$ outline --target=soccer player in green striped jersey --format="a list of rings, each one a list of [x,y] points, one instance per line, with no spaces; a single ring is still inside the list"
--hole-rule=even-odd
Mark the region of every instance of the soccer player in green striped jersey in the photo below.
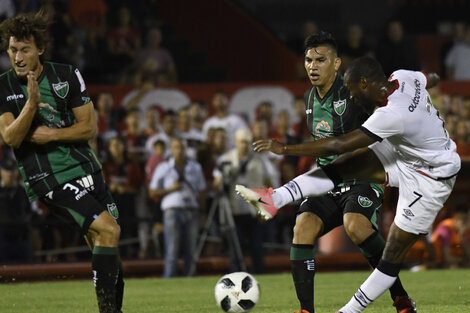
[[[383,195],[383,188],[379,185],[352,180],[343,182],[325,196],[306,197],[300,206],[295,222],[293,241],[290,253],[293,280],[301,308],[300,313],[314,313],[314,278],[316,267],[314,246],[317,239],[338,226],[343,225],[349,237],[359,247],[371,266],[375,268],[380,260],[386,243],[378,231],[376,221],[378,210],[382,207]],[[350,98],[348,89],[344,86],[343,77],[337,73],[342,62],[337,53],[337,45],[333,36],[325,31],[306,38],[304,50],[305,56],[304,63],[306,71],[312,85],[305,94],[306,119],[311,135],[315,140],[343,135],[360,127],[372,112],[367,112]],[[304,198],[294,180],[277,189],[272,196],[273,201],[271,206],[262,205],[272,217],[277,209],[297,198]],[[389,290],[398,313],[414,313],[414,304],[402,286],[399,279]],[[275,148],[287,146],[275,140],[269,139],[255,142],[255,151],[269,150],[282,155],[284,151]],[[266,199],[243,187],[237,189],[245,199]],[[338,157],[338,155],[317,159],[318,166],[325,166]],[[259,209],[257,202],[249,201]],[[284,203],[276,202],[276,198],[285,201]],[[308,155],[300,153],[296,155]]]
[[[92,250],[92,261],[93,279],[98,300],[99,311],[109,313],[121,312],[123,289],[122,268],[117,248],[120,232],[118,221],[118,211],[107,186],[104,182],[101,173],[101,166],[95,155],[88,145],[88,140],[95,136],[96,128],[94,108],[79,70],[70,65],[42,61],[40,57],[44,54],[47,38],[48,18],[41,12],[24,14],[5,20],[0,26],[1,44],[8,54],[13,68],[0,75],[0,133],[7,145],[13,147],[30,201],[38,199],[47,205],[54,213],[74,222],[81,230]]]

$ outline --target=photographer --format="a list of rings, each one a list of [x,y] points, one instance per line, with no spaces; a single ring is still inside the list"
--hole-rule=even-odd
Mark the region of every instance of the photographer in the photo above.
[[[219,188],[223,187],[223,191],[228,195],[230,202],[239,240],[241,245],[244,250],[248,249],[252,260],[252,266],[251,271],[258,274],[264,272],[264,252],[263,248],[264,226],[258,220],[256,211],[240,197],[236,195],[234,188],[236,184],[247,184],[247,186],[255,187],[269,183],[271,179],[268,169],[268,162],[270,161],[261,154],[256,154],[251,150],[252,134],[248,129],[243,128],[238,130],[235,134],[235,148],[221,155],[217,161],[217,166],[213,173],[214,179],[214,184]],[[241,271],[235,259],[234,251],[229,251],[230,255],[230,271]]]
[[[185,145],[182,139],[173,136],[170,140],[170,147],[171,155],[170,159],[159,164],[152,177],[149,187],[149,197],[159,197],[161,200],[161,208],[163,212],[164,242],[165,263],[163,276],[167,278],[176,276],[178,268],[178,253],[180,250],[180,243],[184,243],[184,275],[189,276],[191,265],[196,248],[199,232],[199,221],[200,209],[206,205],[203,202],[205,198],[203,193],[206,188],[206,185],[201,165],[195,161],[186,157]]]

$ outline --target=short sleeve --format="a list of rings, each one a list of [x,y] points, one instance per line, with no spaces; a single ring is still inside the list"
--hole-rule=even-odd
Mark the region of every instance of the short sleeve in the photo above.
[[[165,163],[160,163],[156,168],[152,177],[149,185],[149,189],[153,190],[162,189],[163,187],[164,186],[160,186],[159,182],[162,175],[163,170],[164,172]]]
[[[87,91],[85,83],[81,74],[78,69],[74,69],[71,74],[70,83],[70,94],[68,100],[72,108],[75,108],[86,104],[91,101]]]
[[[384,139],[395,135],[402,134],[404,129],[403,122],[401,116],[390,109],[386,107],[381,107],[374,112],[363,124],[361,128],[382,139]]]

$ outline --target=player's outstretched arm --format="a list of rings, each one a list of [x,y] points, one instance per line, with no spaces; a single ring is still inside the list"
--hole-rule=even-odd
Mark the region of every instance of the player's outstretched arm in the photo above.
[[[84,105],[74,108],[73,111],[76,121],[76,123],[69,127],[57,129],[55,128],[50,128],[46,126],[41,126],[37,127],[29,138],[31,142],[38,144],[44,144],[53,141],[61,141],[65,142],[84,141],[93,138],[96,132],[96,124],[93,104],[91,101]]]
[[[39,88],[34,73],[30,72],[27,76],[28,81],[27,85],[27,89],[29,97],[16,120],[11,112],[6,112],[0,116],[0,133],[6,144],[16,149],[20,146],[30,130],[31,125],[37,110],[37,106],[40,100]]]
[[[345,135],[337,137],[331,137],[309,142],[293,145],[286,145],[274,139],[267,139],[259,140],[253,143],[254,149],[257,152],[270,151],[276,154],[285,155],[310,156],[315,158],[341,154],[371,145],[375,140],[361,130],[357,129]]]

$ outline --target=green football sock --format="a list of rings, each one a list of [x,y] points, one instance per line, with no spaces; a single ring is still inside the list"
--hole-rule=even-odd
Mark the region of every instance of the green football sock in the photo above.
[[[117,272],[118,268],[117,259],[118,251],[116,247],[105,247],[95,246],[92,253],[92,262],[93,278],[98,302],[99,312],[102,313],[116,313],[117,308],[116,301],[116,294],[115,285],[117,278]]]
[[[385,247],[385,242],[382,236],[377,232],[375,232],[367,238],[360,244],[358,246],[365,257],[373,268],[376,268],[381,258],[383,251]],[[399,276],[389,290],[393,301],[398,296],[408,296],[407,292],[405,291],[399,278]]]
[[[311,313],[314,313],[314,286],[315,264],[315,259],[314,246],[307,244],[292,244],[290,251],[290,257],[292,269],[292,275],[298,298],[302,309],[306,310]]]

